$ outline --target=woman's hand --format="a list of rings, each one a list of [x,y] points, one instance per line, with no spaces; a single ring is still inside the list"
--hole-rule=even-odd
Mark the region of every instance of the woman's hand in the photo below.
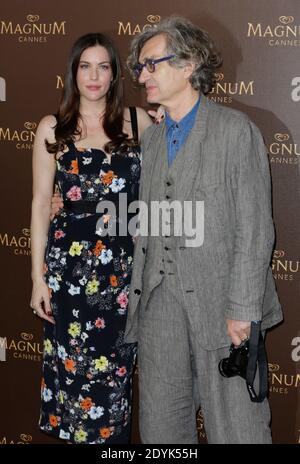
[[[33,310],[33,313],[43,319],[44,319],[53,324],[55,324],[50,303],[49,289],[47,285],[42,278],[37,282],[36,280],[33,284],[32,296],[31,297],[30,306]]]
[[[165,115],[165,111],[163,106],[161,104],[156,111],[154,110],[149,110],[148,113],[153,119],[154,117],[154,123],[157,124],[158,124],[164,119]]]

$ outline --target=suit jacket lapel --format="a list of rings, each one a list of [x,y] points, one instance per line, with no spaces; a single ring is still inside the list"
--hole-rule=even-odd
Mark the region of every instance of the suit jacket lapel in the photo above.
[[[184,175],[179,176],[178,193],[179,200],[183,201],[187,199],[193,187],[194,181],[202,166],[203,152],[203,140],[206,134],[209,109],[210,102],[208,98],[202,95],[200,105],[196,117],[195,123],[182,149],[183,152],[178,154],[182,159],[181,165],[184,171]]]
[[[142,165],[141,187],[140,196],[140,200],[148,203],[149,199],[150,191],[152,180],[153,175],[157,175],[157,172],[155,172],[157,165],[157,160],[160,153],[166,143],[166,132],[165,123],[160,123],[155,129],[149,141],[144,145],[142,147],[143,152],[148,154],[143,158]]]

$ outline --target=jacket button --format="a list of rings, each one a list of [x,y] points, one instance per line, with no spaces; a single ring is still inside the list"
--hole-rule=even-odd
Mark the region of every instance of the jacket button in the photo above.
[[[172,185],[171,182],[167,181],[166,184],[167,186],[171,186]]]
[[[141,294],[141,290],[139,289],[135,289],[134,292],[135,294],[140,295]]]
[[[170,199],[170,196],[168,195],[166,195],[166,199]]]
[[[165,271],[161,270],[159,271],[162,276],[164,273],[164,272]]]

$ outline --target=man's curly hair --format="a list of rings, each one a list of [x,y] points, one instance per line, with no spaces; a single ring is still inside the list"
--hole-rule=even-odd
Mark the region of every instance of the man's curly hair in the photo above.
[[[134,81],[136,81],[137,77],[134,69],[139,60],[139,56],[142,49],[146,42],[153,37],[162,34],[166,37],[166,55],[176,55],[169,62],[170,65],[178,68],[183,67],[188,62],[194,62],[195,68],[189,80],[193,88],[200,91],[205,95],[211,91],[215,84],[215,75],[216,71],[222,64],[222,59],[213,42],[206,32],[186,19],[181,17],[171,17],[165,19],[155,27],[146,30],[137,36],[132,42],[129,56],[127,62],[128,68]]]

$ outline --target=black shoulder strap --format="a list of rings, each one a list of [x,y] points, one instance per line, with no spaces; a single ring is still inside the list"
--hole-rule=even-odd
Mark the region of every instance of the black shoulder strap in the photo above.
[[[251,327],[249,345],[249,350],[248,363],[246,375],[246,382],[248,391],[252,402],[262,402],[266,397],[268,393],[268,366],[264,341],[260,328],[260,322],[252,322]],[[259,373],[259,394],[256,393],[253,385],[257,368],[258,367]]]
[[[132,132],[134,141],[138,144],[139,139],[138,134],[138,129],[137,116],[136,107],[129,107],[131,120]]]

